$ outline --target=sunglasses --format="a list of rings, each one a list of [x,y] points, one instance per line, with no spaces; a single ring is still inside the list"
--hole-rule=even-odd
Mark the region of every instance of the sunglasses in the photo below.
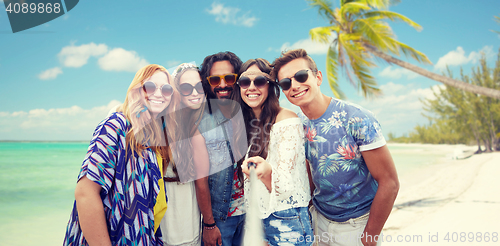
[[[164,84],[161,88],[158,88],[155,83],[151,81],[148,81],[144,83],[142,87],[146,94],[149,96],[155,93],[157,89],[160,89],[163,96],[167,97],[172,95],[173,93],[173,88],[172,86],[168,84]]]
[[[204,94],[203,86],[202,85],[201,81],[197,83],[193,87],[192,85],[188,83],[184,83],[179,86],[180,93],[184,96],[188,96],[192,94],[195,88],[199,95],[200,94]]]
[[[221,82],[221,79],[224,79],[225,83],[229,84],[227,85],[232,85],[236,82],[237,74],[226,74],[222,75],[214,75],[207,77],[207,79],[210,85],[214,87],[218,86]]]
[[[257,76],[253,81],[255,87],[259,88],[259,89],[265,86],[269,82],[267,78],[263,76]],[[241,77],[240,77],[237,83],[242,89],[246,89],[249,88],[252,82],[249,77],[243,76]]]
[[[282,89],[283,90],[289,90],[291,86],[292,78],[295,78],[296,81],[300,83],[303,83],[307,81],[308,77],[308,71],[310,70],[300,70],[293,76],[289,78],[285,78],[279,81],[279,85]]]

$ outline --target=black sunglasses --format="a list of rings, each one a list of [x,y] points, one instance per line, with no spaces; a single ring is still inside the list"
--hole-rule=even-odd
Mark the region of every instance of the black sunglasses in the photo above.
[[[267,78],[263,76],[257,76],[253,81],[255,87],[260,88],[264,87],[269,82]],[[247,89],[251,84],[252,82],[249,77],[243,76],[241,77],[240,77],[237,83],[242,89]]]
[[[184,96],[190,96],[195,88],[198,94],[204,94],[203,86],[202,85],[201,81],[197,83],[193,87],[192,85],[188,83],[184,83],[179,86],[180,93]]]
[[[210,85],[214,87],[216,87],[221,83],[221,79],[224,79],[225,83],[229,85],[233,85],[236,82],[237,74],[225,74],[223,75],[214,75],[207,77],[207,79]]]
[[[296,81],[300,83],[303,83],[307,81],[308,77],[308,71],[310,70],[300,70],[293,76],[289,78],[285,78],[279,81],[279,85],[282,89],[283,90],[289,90],[291,86],[292,78],[295,78]]]
[[[148,96],[153,94],[157,91],[155,90],[160,89],[163,96],[167,97],[172,95],[173,93],[173,88],[172,86],[168,84],[164,84],[161,88],[158,88],[157,87],[155,83],[151,81],[148,81],[144,83],[142,87],[145,92]]]

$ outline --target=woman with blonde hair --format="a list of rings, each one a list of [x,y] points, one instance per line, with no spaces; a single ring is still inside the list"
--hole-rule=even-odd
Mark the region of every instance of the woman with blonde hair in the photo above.
[[[113,113],[99,124],[94,133],[80,171],[75,191],[75,201],[63,245],[164,245],[158,228],[166,208],[166,195],[163,185],[162,172],[172,158],[168,143],[175,137],[176,120],[167,113],[176,109],[180,99],[178,92],[171,86],[172,78],[164,67],[155,64],[145,66],[137,72],[128,90],[124,103]]]

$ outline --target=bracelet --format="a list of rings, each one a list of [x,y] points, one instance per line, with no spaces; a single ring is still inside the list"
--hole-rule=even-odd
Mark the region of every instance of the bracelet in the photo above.
[[[217,227],[215,225],[211,227],[208,227],[204,226],[204,229],[211,230]]]
[[[216,225],[216,223],[215,222],[211,224],[208,224],[202,221],[203,226],[205,227],[209,227],[209,228],[211,227],[215,227]],[[210,228],[212,229],[214,228]]]

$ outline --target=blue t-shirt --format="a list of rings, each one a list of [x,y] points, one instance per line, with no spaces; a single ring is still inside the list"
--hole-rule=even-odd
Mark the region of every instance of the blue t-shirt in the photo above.
[[[340,222],[361,216],[368,212],[378,187],[377,183],[371,175],[360,152],[381,147],[386,143],[381,131],[380,125],[371,112],[356,105],[337,99],[332,99],[325,113],[317,119],[313,120],[308,119],[303,113],[299,113],[306,135],[306,157],[310,161],[313,180],[316,187],[313,198],[313,203],[318,211],[328,219]]]

